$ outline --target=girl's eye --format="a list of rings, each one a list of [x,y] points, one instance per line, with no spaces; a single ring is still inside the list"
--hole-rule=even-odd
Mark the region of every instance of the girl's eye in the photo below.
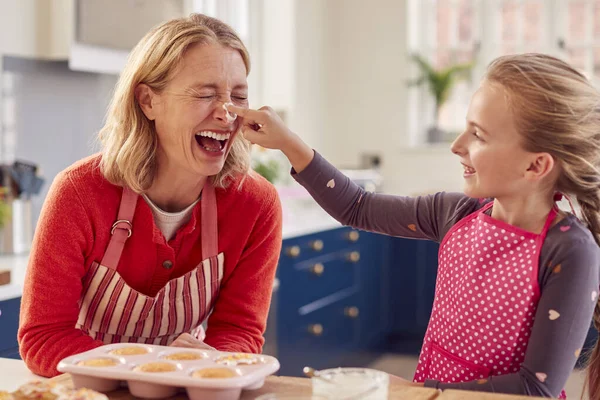
[[[474,135],[477,139],[481,140],[481,136],[476,132],[478,131],[473,131],[473,137]]]

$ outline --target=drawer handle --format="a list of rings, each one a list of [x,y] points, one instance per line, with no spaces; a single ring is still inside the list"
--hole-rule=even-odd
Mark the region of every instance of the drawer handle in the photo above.
[[[314,336],[321,336],[323,332],[323,326],[320,324],[311,324],[313,325],[309,325],[308,330],[309,333]]]
[[[359,314],[359,310],[357,307],[353,306],[349,307],[344,308],[344,312],[345,316],[350,317],[348,318],[354,319],[358,318]]]
[[[354,252],[349,253],[348,258],[349,261],[353,263],[355,263],[359,261],[360,259],[360,253],[356,251],[352,251]]]
[[[357,242],[360,236],[358,231],[350,231],[347,235],[347,239],[351,242]]]
[[[319,252],[323,250],[324,244],[322,240],[315,240],[311,242],[310,243],[310,248],[315,251]]]
[[[317,276],[321,276],[324,272],[324,265],[321,263],[317,263],[310,268],[311,273]]]
[[[294,258],[299,256],[300,254],[300,247],[296,245],[294,246],[289,247],[286,249],[286,253],[289,257],[293,257]]]

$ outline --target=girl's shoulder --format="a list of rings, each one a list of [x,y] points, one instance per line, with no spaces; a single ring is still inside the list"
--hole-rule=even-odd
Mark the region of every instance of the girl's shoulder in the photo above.
[[[540,262],[556,260],[554,263],[559,262],[567,262],[572,260],[578,263],[587,262],[599,265],[593,265],[600,269],[600,248],[596,242],[592,233],[584,223],[578,219],[575,215],[569,213],[549,229],[542,250]]]

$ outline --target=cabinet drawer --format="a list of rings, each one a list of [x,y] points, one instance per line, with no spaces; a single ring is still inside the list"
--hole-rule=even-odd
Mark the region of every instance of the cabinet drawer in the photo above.
[[[283,294],[285,303],[294,308],[302,306],[353,286],[358,286],[358,282],[360,250],[358,246],[352,246],[341,250],[308,260],[296,263],[281,270],[280,275],[281,284],[284,289]]]
[[[287,361],[283,364],[280,372],[283,375],[300,376],[304,366],[312,366],[319,369],[338,366],[341,361],[356,347],[360,323],[360,299],[358,288],[354,287],[333,294],[325,298],[303,307],[294,315],[285,315],[279,314],[280,323],[278,329],[279,350],[278,354],[279,358]]]
[[[0,358],[4,358],[15,359],[20,360],[21,358],[18,347],[14,347],[16,348],[7,349],[9,350],[0,351]]]
[[[21,298],[16,298],[3,301],[0,301],[0,351],[10,350],[18,347],[17,334],[19,322],[20,302]]]
[[[294,263],[303,261],[317,257],[323,254],[329,253],[359,242],[361,233],[350,228],[339,228],[328,231],[321,232],[296,238],[293,238],[284,240],[280,259],[280,264]]]

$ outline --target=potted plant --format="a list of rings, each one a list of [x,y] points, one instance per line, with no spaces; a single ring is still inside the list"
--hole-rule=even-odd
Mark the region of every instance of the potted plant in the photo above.
[[[252,155],[252,169],[273,184],[276,183],[282,171],[282,166],[278,158],[278,152],[270,151],[258,145],[254,145]]]
[[[474,63],[468,63],[454,64],[442,69],[436,69],[424,58],[417,54],[413,54],[411,58],[418,65],[421,75],[420,77],[413,81],[409,82],[409,86],[419,86],[423,84],[427,85],[430,94],[433,95],[435,101],[434,118],[434,125],[428,129],[428,142],[432,143],[439,142],[443,139],[444,131],[439,128],[439,115],[440,109],[449,97],[453,88],[457,81],[469,77]]]

